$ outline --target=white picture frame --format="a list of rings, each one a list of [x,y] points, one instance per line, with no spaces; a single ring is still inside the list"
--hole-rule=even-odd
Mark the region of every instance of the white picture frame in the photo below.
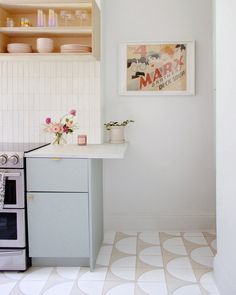
[[[195,41],[166,41],[148,42],[120,42],[120,52],[119,61],[120,65],[119,70],[119,95],[134,95],[132,96],[143,95],[161,96],[164,95],[195,95]]]

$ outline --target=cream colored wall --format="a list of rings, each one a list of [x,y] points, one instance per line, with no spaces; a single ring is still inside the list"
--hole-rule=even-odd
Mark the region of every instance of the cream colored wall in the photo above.
[[[125,159],[121,161],[105,161],[104,170],[104,199],[105,227],[116,229],[200,229],[213,228],[215,224],[215,188],[214,125],[213,72],[213,57],[212,0],[206,0],[104,0],[103,23],[103,47],[104,89],[106,121],[115,120],[134,119],[135,123],[126,129],[127,138],[130,142],[129,150]],[[118,95],[119,83],[119,42],[146,41],[196,40],[196,96],[136,96],[127,97]]]

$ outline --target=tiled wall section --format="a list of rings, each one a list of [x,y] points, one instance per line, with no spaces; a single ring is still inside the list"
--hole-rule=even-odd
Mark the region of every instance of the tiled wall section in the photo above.
[[[51,140],[51,136],[42,132],[42,125],[46,117],[50,116],[58,119],[71,109],[78,109],[78,122],[80,127],[78,132],[87,134],[90,143],[101,143],[101,127],[100,78],[100,63],[95,61],[34,61],[30,60],[20,61],[9,61],[0,61],[0,142],[46,142]],[[68,136],[67,142],[76,142],[76,133],[72,136]]]

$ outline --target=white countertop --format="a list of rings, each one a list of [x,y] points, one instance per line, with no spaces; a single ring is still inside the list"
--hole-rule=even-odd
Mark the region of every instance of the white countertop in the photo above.
[[[26,158],[75,158],[98,159],[123,159],[129,143],[115,144],[103,143],[105,144],[95,144],[84,146],[73,145],[71,144],[57,146],[55,145],[49,145],[28,153],[24,153]]]

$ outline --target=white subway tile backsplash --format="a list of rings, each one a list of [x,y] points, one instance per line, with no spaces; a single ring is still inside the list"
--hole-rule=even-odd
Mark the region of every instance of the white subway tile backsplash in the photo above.
[[[83,133],[87,134],[89,143],[100,143],[102,130],[101,125],[100,102],[101,104],[100,89],[100,62],[72,61],[9,61],[0,61],[0,142],[16,142],[29,141],[36,142],[40,141],[47,142],[51,140],[51,135],[44,132],[42,126],[47,116],[58,119],[71,109],[77,109],[78,113],[79,133]],[[67,137],[68,142],[76,142],[77,132],[71,136]]]

